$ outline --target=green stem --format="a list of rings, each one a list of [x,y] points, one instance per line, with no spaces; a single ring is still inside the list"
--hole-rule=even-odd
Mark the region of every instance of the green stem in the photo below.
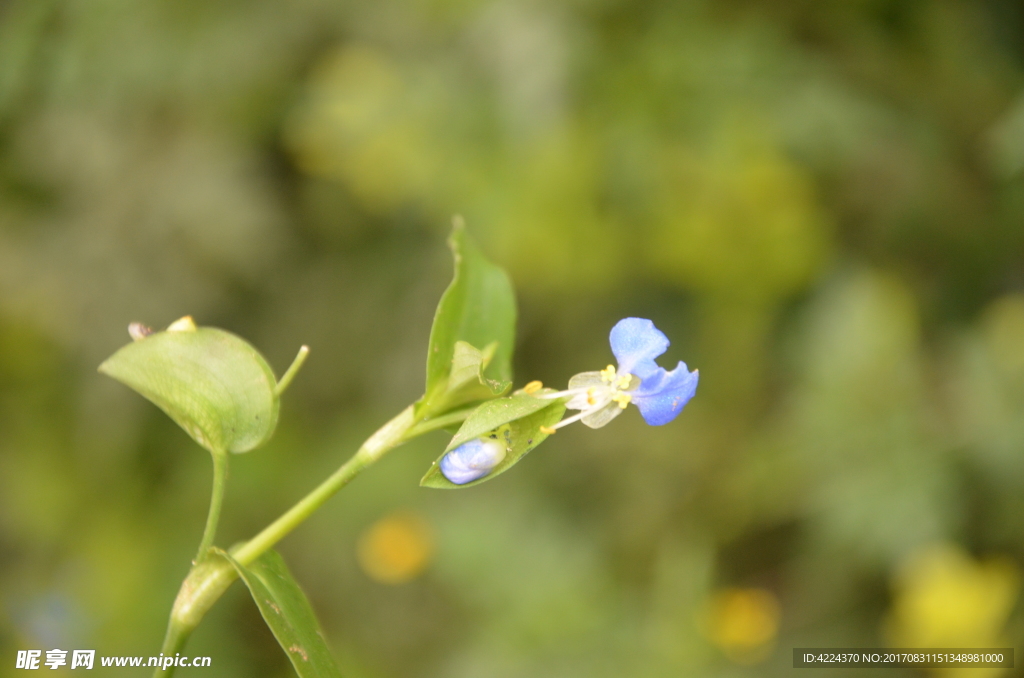
[[[285,373],[276,385],[274,389],[274,396],[280,397],[288,387],[303,365],[309,353],[309,347],[304,345],[300,347],[297,355]]]
[[[425,419],[414,424],[409,430],[406,436],[407,439],[417,437],[425,433],[457,424],[462,424],[468,417],[479,406],[479,402],[474,404],[434,418]]]
[[[213,483],[209,510],[203,536],[195,559],[196,563],[203,559],[213,544],[221,510],[225,490],[228,465],[228,453],[224,451],[216,451],[211,453],[213,460]]]
[[[295,505],[252,539],[231,552],[236,561],[243,565],[248,565],[269,549],[301,523],[357,475],[391,449],[407,439],[407,434],[415,423],[414,407],[410,405],[366,440],[357,452],[333,474]]]
[[[368,438],[354,455],[334,473],[310,493],[252,539],[231,551],[234,560],[243,565],[249,565],[294,529],[357,475],[375,462],[391,449],[413,437],[412,428],[418,423],[413,406],[409,406]],[[183,583],[173,606],[162,651],[166,657],[180,651],[191,632],[238,575],[234,568],[222,558],[198,559]],[[169,671],[158,671],[154,676],[170,677],[174,667],[169,667]],[[206,534],[202,543],[208,548]],[[208,529],[211,545],[212,537],[208,522]]]

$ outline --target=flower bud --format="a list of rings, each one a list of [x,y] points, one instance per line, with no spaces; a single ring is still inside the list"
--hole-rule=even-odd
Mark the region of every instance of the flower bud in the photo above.
[[[485,476],[506,457],[506,448],[503,442],[498,439],[484,437],[469,441],[447,453],[440,462],[440,469],[444,476],[454,484],[461,485],[474,481]]]

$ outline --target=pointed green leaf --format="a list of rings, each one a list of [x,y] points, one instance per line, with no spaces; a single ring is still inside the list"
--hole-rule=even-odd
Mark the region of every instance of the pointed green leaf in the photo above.
[[[454,405],[445,397],[453,371],[453,361],[457,356],[457,344],[461,341],[473,347],[489,347],[496,344],[485,366],[487,378],[500,383],[509,382],[512,376],[511,359],[514,342],[516,307],[511,281],[503,270],[486,259],[467,236],[461,222],[457,221],[449,239],[455,265],[455,276],[438,304],[431,332],[428,352],[425,396],[421,402],[422,410],[436,415]]]
[[[264,358],[249,344],[237,336],[223,330],[208,327],[196,328],[189,320],[184,329],[152,333],[121,348],[99,367],[99,371],[127,385],[158,406],[202,446],[212,451],[245,452],[258,446],[270,438],[277,424],[279,400],[274,391],[276,380]]]
[[[247,567],[241,565],[223,551],[217,551],[233,565],[250,591],[264,619],[292,663],[299,678],[341,678],[341,674],[331,654],[311,605],[279,554],[272,550],[265,553]]]
[[[490,480],[508,469],[549,436],[540,427],[551,427],[561,419],[566,409],[564,399],[547,400],[524,394],[519,394],[508,397],[487,401],[469,416],[442,455],[436,460],[420,482],[421,486],[445,489],[456,489],[468,487]],[[468,441],[483,436],[495,436],[506,443],[506,456],[489,474],[475,481],[461,485],[453,484],[441,473],[439,463],[444,454]]]
[[[565,403],[562,399],[547,399],[536,397],[538,395],[554,393],[554,389],[544,389],[533,395],[520,392],[508,397],[491,400],[480,405],[467,417],[445,450],[447,452],[461,445],[468,440],[482,436],[509,422],[529,416],[555,403]]]

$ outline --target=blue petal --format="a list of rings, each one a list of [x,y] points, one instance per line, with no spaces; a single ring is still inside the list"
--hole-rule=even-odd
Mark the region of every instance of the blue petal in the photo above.
[[[638,408],[647,424],[656,426],[666,424],[674,419],[694,395],[698,383],[699,375],[698,371],[688,372],[685,363],[679,362],[678,366],[671,372],[656,366],[657,371],[641,378],[641,385],[631,393],[632,401]]]
[[[618,322],[612,330],[610,336],[612,350],[619,362],[618,372],[634,374],[642,380],[640,386],[630,394],[646,422],[651,425],[663,425],[673,420],[695,393],[698,381],[698,372],[688,372],[686,365],[681,362],[671,373],[656,364],[655,359],[666,351],[670,343],[666,336],[650,320],[638,318],[627,318]]]
[[[486,476],[496,466],[504,459],[506,452],[505,446],[496,441],[487,439],[475,439],[469,441],[449,452],[441,459],[440,470],[447,479],[453,483],[459,485],[465,484]]]
[[[632,373],[645,382],[659,371],[665,371],[655,363],[655,359],[666,351],[670,343],[666,336],[656,328],[652,320],[637,318],[625,318],[617,323],[610,332],[611,348],[618,362],[618,372],[623,373]]]

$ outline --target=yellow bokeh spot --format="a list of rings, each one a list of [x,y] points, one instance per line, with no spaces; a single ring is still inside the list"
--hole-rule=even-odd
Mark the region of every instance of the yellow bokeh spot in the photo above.
[[[726,588],[717,592],[707,601],[701,622],[707,636],[728,658],[737,663],[748,665],[762,661],[770,655],[778,632],[781,610],[777,597],[768,590],[756,588]]]
[[[364,531],[357,542],[357,554],[359,563],[365,573],[376,582],[387,584],[400,584],[415,579],[428,565],[434,553],[433,531],[427,521],[416,513],[400,511],[381,518]]]
[[[1007,647],[1011,644],[1003,637],[1003,629],[1018,596],[1020,578],[1016,567],[1008,560],[976,561],[959,547],[951,544],[938,544],[914,554],[903,564],[894,582],[895,595],[893,605],[886,622],[887,641],[894,647]],[[992,676],[1001,672],[991,669],[977,669],[985,675]],[[970,669],[957,669],[956,676],[968,676]]]

